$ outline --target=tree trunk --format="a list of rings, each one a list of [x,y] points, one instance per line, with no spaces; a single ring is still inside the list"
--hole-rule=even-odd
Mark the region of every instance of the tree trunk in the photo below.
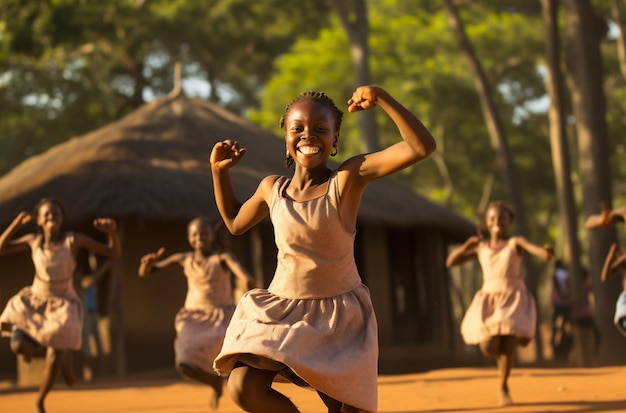
[[[352,62],[355,72],[356,85],[358,86],[371,84],[371,79],[369,63],[369,50],[368,43],[369,31],[366,5],[364,0],[344,0],[336,1],[332,0],[331,3],[339,17],[343,27],[349,39]],[[362,150],[365,152],[373,152],[380,149],[377,126],[375,117],[376,111],[358,111],[359,128],[362,136]]]
[[[553,165],[557,191],[560,219],[561,232],[565,249],[564,259],[568,263],[570,294],[574,313],[584,305],[583,298],[583,290],[584,274],[580,260],[581,248],[578,237],[577,215],[571,179],[571,165],[566,126],[565,90],[560,64],[560,57],[561,51],[558,30],[558,0],[542,0],[543,16],[546,33],[546,39],[545,43],[548,72],[547,90],[551,100],[549,109],[550,139]],[[592,351],[581,328],[574,324],[575,352],[574,356],[576,364],[580,366],[590,366]]]
[[[612,200],[607,126],[605,118],[606,106],[603,85],[602,58],[600,52],[601,29],[605,28],[604,24],[595,14],[589,0],[572,0],[566,2],[567,48],[567,64],[570,75],[574,114],[578,143],[579,166],[581,175],[583,200],[583,211],[586,216],[597,212],[602,201],[610,207]],[[615,279],[607,285],[602,284],[600,277],[604,259],[612,243],[616,239],[615,228],[607,230],[597,229],[589,231],[589,269],[596,301],[596,316],[602,336],[602,346],[601,353],[603,362],[623,361],[626,355],[623,351],[623,337],[619,336],[612,322],[616,299],[620,290],[619,280]]]
[[[474,83],[478,93],[482,110],[487,126],[492,145],[496,151],[499,165],[503,173],[503,178],[508,196],[516,214],[516,224],[517,232],[524,237],[528,237],[528,232],[520,188],[517,180],[515,167],[504,131],[496,109],[495,103],[491,94],[490,87],[481,65],[465,32],[464,27],[457,10],[452,0],[444,0],[445,5],[448,12],[448,21],[456,37],[460,48],[466,59],[472,73]],[[534,296],[537,297],[537,272],[532,269],[533,266],[526,253],[523,259],[528,287]],[[536,356],[538,360],[542,358],[541,335],[535,334]]]

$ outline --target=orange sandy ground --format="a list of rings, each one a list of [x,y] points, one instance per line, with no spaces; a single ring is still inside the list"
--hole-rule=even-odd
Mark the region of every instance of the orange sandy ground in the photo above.
[[[388,413],[433,412],[626,412],[626,366],[595,368],[515,368],[510,381],[511,392],[515,405],[504,408],[497,407],[497,378],[495,368],[456,368],[435,370],[423,373],[379,377],[379,411]],[[47,398],[47,413],[153,412],[178,413],[209,412],[207,401],[207,390],[202,386],[186,382],[172,375],[166,377],[142,378],[120,382],[106,381],[95,381],[91,383],[80,383],[70,389],[58,383]],[[0,412],[12,413],[33,412],[36,393],[33,389],[16,391],[6,387],[0,390]],[[325,412],[324,408],[314,392],[288,384],[277,384],[276,388],[288,395],[303,412]],[[229,413],[240,412],[226,394],[221,401],[219,412]]]

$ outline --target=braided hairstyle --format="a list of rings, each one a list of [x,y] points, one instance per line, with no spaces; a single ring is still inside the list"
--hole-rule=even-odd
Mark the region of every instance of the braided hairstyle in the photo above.
[[[335,122],[335,128],[337,132],[339,131],[342,123],[343,113],[336,105],[330,97],[329,97],[323,92],[307,91],[309,92],[302,92],[287,105],[284,112],[279,121],[279,127],[284,129],[286,119],[290,109],[294,104],[302,101],[311,100],[318,102],[330,109],[333,114]],[[285,162],[285,165],[288,170],[294,161],[287,151]]]

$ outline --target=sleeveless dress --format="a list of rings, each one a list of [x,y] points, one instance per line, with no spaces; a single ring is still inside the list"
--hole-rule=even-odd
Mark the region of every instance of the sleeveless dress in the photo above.
[[[481,242],[477,249],[477,256],[483,272],[483,286],[475,295],[464,316],[461,326],[461,334],[466,344],[477,344],[497,335],[512,335],[518,338],[529,339],[534,336],[536,324],[536,307],[534,299],[528,290],[520,274],[521,256],[516,249],[514,238],[510,238],[506,243],[498,248],[492,248],[485,242]]]
[[[215,362],[215,368],[221,375],[230,372],[237,361],[262,369],[277,371],[280,377],[302,386],[311,387],[345,404],[370,412],[377,411],[377,368],[378,356],[377,325],[368,288],[362,283],[355,264],[353,250],[354,234],[345,230],[340,213],[336,170],[331,176],[326,195],[306,202],[297,202],[281,196],[291,181],[281,176],[274,185],[270,205],[270,217],[274,227],[275,241],[278,248],[277,267],[269,289],[253,289],[244,294],[239,302],[227,331],[222,350]]]
[[[215,374],[213,367],[213,362],[221,348],[226,330],[235,308],[231,283],[231,273],[222,265],[219,254],[212,254],[201,267],[193,261],[193,254],[188,254],[183,261],[184,273],[187,279],[188,288],[184,305],[178,312],[175,319],[176,338],[174,344],[176,364],[187,364],[198,367],[206,372]]]
[[[26,333],[41,345],[59,350],[80,350],[82,341],[83,306],[73,287],[73,276],[76,263],[71,250],[74,240],[74,234],[70,232],[65,235],[62,243],[50,249],[42,249],[42,235],[37,236],[31,244],[32,258],[35,269],[35,275],[32,285],[25,287],[9,299],[4,310],[0,316],[0,322],[10,324]]]

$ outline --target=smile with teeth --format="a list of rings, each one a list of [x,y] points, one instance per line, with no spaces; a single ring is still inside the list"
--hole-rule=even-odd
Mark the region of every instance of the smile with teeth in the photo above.
[[[315,146],[311,146],[307,145],[308,146],[302,146],[298,147],[298,151],[303,154],[316,154],[320,152],[320,148]]]

